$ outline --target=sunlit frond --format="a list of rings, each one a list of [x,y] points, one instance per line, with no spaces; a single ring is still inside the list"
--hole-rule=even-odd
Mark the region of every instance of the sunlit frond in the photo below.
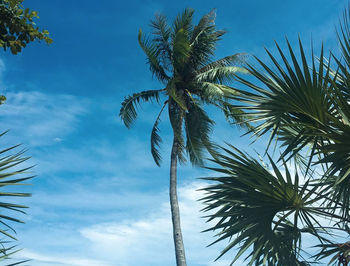
[[[203,73],[208,71],[208,70],[220,67],[223,67],[235,65],[241,65],[245,63],[248,56],[247,54],[243,53],[238,53],[233,55],[224,57],[224,58],[218,60],[210,63],[205,66],[198,71],[198,72]],[[243,68],[242,69],[242,73],[243,73],[247,74],[248,72],[249,71]]]
[[[224,67],[216,67],[203,72],[196,75],[196,81],[199,82],[208,82],[219,83],[232,82],[234,75],[238,73],[248,73],[245,68],[236,66],[228,66]]]

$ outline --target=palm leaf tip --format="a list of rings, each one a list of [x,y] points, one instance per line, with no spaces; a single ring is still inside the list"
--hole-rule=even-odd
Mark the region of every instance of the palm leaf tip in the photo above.
[[[161,120],[160,118],[163,111],[168,102],[166,100],[157,117],[151,132],[151,152],[154,160],[158,167],[159,166],[160,166],[162,158],[161,157],[159,150],[162,140],[159,134],[158,135],[159,131],[160,131],[158,126]]]
[[[136,120],[137,116],[137,108],[140,104],[141,100],[142,101],[146,102],[154,100],[159,103],[160,93],[164,90],[149,90],[147,91],[143,91],[139,93],[136,93],[125,98],[121,105],[122,105],[120,111],[119,115],[127,128],[131,128],[132,124]]]

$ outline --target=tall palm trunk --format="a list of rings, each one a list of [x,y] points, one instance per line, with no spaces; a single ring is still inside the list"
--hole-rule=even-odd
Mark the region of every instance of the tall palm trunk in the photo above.
[[[174,241],[176,258],[176,262],[177,266],[186,266],[186,262],[185,253],[182,236],[180,221],[180,215],[178,202],[177,195],[177,162],[178,144],[174,133],[174,136],[171,154],[170,177],[170,200],[172,220],[173,230],[173,237]]]

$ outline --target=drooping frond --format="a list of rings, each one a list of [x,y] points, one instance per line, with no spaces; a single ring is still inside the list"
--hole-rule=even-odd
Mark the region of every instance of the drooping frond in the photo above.
[[[177,103],[172,97],[169,97],[168,103],[168,107],[169,117],[173,131],[174,137],[177,143],[178,152],[177,157],[180,163],[184,163],[186,162],[185,149],[184,139],[182,130],[184,117],[185,116],[185,112]]]
[[[161,160],[161,156],[159,150],[162,140],[159,134],[158,135],[159,130],[158,125],[159,124],[161,115],[168,101],[166,101],[160,111],[155,121],[154,125],[152,129],[151,136],[151,152],[154,160],[157,165],[160,166]]]
[[[213,145],[210,140],[210,136],[214,122],[208,116],[198,103],[192,103],[188,112],[186,113],[185,118],[186,145],[186,149],[189,155],[190,160],[193,165],[203,165],[203,160],[205,150],[211,150]]]
[[[137,117],[137,107],[140,103],[140,101],[145,101],[145,102],[154,100],[158,102],[159,102],[159,98],[160,96],[159,94],[164,90],[150,90],[146,91],[143,91],[139,93],[136,93],[130,96],[126,97],[122,103],[122,107],[121,107],[119,115],[127,128],[130,128],[132,124]]]
[[[154,75],[158,78],[157,79],[163,82],[165,82],[170,79],[161,63],[160,58],[162,54],[162,50],[160,48],[157,44],[157,42],[152,40],[149,38],[145,37],[140,28],[139,32],[138,37],[139,44],[142,49],[146,55],[148,60],[147,62],[153,75]]]
[[[171,97],[174,102],[176,102],[179,107],[184,111],[188,111],[188,107],[186,101],[184,97],[184,91],[180,91],[176,86],[176,81],[173,79],[169,81],[167,86],[166,89],[169,96],[170,97]]]

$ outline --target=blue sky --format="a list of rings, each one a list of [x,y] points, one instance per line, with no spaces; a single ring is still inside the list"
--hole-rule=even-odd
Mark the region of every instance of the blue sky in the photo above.
[[[147,33],[149,22],[158,11],[172,19],[187,6],[195,9],[195,21],[213,8],[217,8],[217,27],[229,30],[218,46],[217,56],[221,57],[239,52],[245,52],[265,58],[264,47],[273,50],[275,40],[283,45],[286,35],[295,46],[299,34],[307,48],[313,39],[315,50],[319,49],[323,39],[326,49],[336,49],[335,26],[347,1],[310,0],[306,1],[252,1],[169,1],[101,1],[25,0],[24,5],[38,11],[40,16],[39,25],[49,30],[54,41],[52,45],[32,43],[18,56],[0,51],[0,92],[8,97],[7,103],[0,107],[1,131],[10,129],[9,133],[0,140],[3,145],[22,143],[27,148],[37,176],[27,190],[33,192],[33,198],[21,200],[30,207],[28,215],[22,217],[26,224],[16,226],[23,251],[18,256],[32,259],[31,265],[48,266],[76,265],[83,266],[131,265],[160,266],[174,265],[174,259],[168,199],[168,187],[169,145],[171,138],[167,119],[163,118],[161,128],[164,140],[163,153],[164,162],[161,168],[156,167],[150,155],[149,137],[158,106],[145,105],[140,111],[139,119],[131,130],[125,129],[118,116],[121,102],[126,95],[142,90],[160,88],[160,84],[153,79],[145,63],[145,58],[137,43],[137,34],[140,27]],[[214,234],[199,232],[207,227],[199,211],[201,205],[196,201],[202,194],[196,190],[206,184],[196,178],[211,174],[204,170],[185,166],[179,170],[179,189],[184,239],[189,265],[227,265],[231,258],[230,253],[217,262],[213,262],[223,245],[219,244],[206,249]],[[251,150],[248,146],[249,140],[239,138],[241,132],[226,124],[221,114],[210,109],[210,114],[217,123],[213,136],[220,143],[227,141],[244,149]],[[263,143],[254,147],[261,150]]]

